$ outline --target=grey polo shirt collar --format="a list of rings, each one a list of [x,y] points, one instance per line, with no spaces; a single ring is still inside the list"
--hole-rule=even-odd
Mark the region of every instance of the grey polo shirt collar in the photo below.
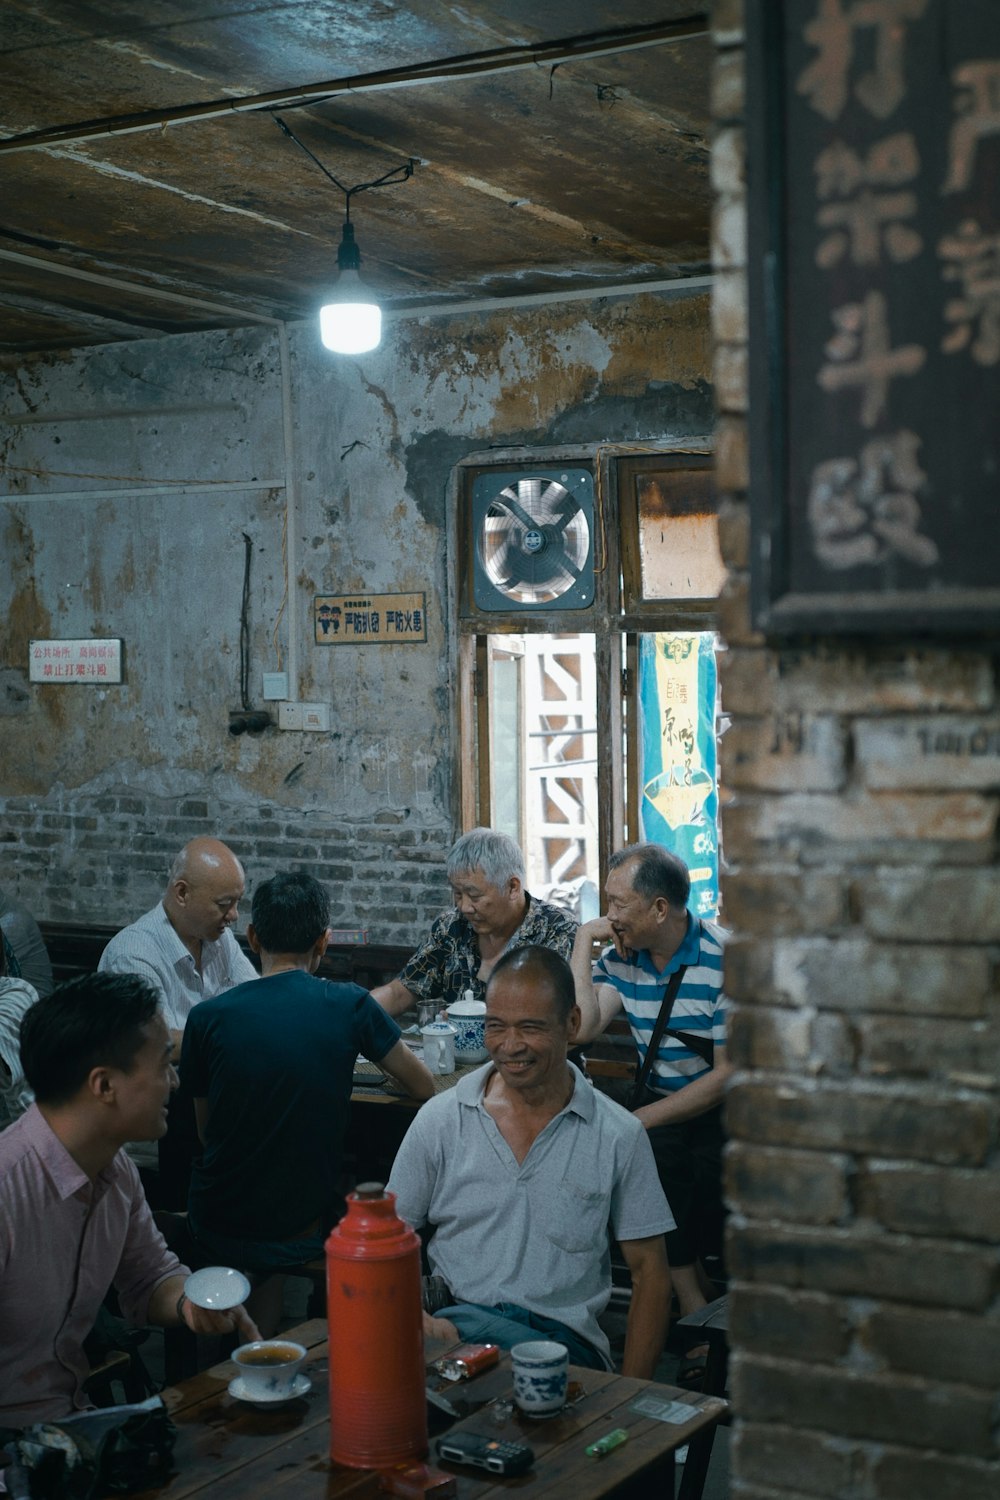
[[[497,1071],[490,1061],[455,1084],[455,1096],[460,1106],[483,1110],[488,1115],[485,1109],[484,1098],[489,1079]],[[592,1087],[578,1069],[567,1063],[568,1067],[573,1075],[574,1092],[565,1106],[552,1119],[557,1119],[567,1113],[575,1113],[588,1122],[594,1119],[595,1105]]]

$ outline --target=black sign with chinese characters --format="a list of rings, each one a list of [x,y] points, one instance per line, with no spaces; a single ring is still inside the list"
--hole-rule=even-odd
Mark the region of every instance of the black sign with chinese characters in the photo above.
[[[1000,0],[747,0],[751,490],[754,618],[768,631],[992,631],[1000,627]]]

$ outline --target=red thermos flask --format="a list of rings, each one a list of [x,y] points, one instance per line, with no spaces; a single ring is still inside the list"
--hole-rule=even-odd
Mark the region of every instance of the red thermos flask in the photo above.
[[[330,1456],[335,1463],[354,1467],[382,1469],[412,1458],[424,1458],[428,1452],[421,1295],[420,1242],[415,1232],[395,1214],[395,1194],[387,1193],[381,1184],[367,1183],[348,1196],[346,1213],[326,1241],[329,1340]]]

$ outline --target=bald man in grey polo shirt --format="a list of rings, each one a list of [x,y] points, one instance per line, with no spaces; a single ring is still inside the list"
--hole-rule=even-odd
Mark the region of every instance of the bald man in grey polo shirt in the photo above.
[[[665,1340],[671,1287],[663,1234],[674,1226],[644,1129],[628,1112],[594,1089],[566,1059],[580,1024],[570,965],[550,949],[528,946],[506,954],[495,967],[487,990],[486,1042],[492,1061],[422,1107],[401,1144],[389,1181],[401,1217],[416,1227],[430,1225],[429,1262],[451,1291],[455,1301],[424,1321],[428,1337],[496,1342],[507,1348],[534,1335],[566,1343],[572,1363],[610,1369],[610,1346],[596,1319],[610,1300],[611,1281],[607,1231],[609,1224],[630,1267],[632,1289],[622,1373],[650,1379]]]

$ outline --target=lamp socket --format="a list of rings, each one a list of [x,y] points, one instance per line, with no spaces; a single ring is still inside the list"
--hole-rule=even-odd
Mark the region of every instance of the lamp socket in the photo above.
[[[232,710],[229,715],[229,731],[231,735],[237,736],[247,732],[257,734],[272,726],[274,721],[269,713],[263,710]]]

